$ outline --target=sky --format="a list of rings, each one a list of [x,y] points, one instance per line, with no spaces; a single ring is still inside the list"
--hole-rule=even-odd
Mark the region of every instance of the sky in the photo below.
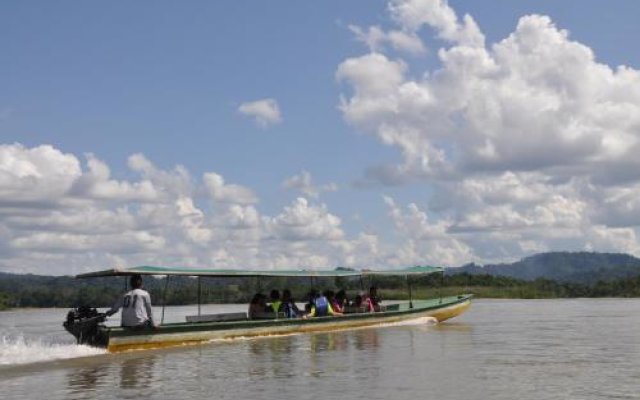
[[[640,253],[640,53],[638,49],[640,3],[625,1],[506,1],[431,0],[343,1],[315,2],[194,1],[114,2],[31,1],[0,2],[0,271],[60,275],[141,264],[225,268],[332,268],[338,266],[389,268],[426,264],[453,267],[468,263],[506,262],[544,251],[590,251]]]

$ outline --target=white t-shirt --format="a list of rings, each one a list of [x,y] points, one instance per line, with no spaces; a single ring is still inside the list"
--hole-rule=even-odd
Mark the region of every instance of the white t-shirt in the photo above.
[[[122,320],[121,325],[125,327],[132,327],[142,325],[148,321],[153,324],[153,319],[150,296],[147,291],[138,288],[127,292],[112,308],[108,313],[110,315],[122,308]]]

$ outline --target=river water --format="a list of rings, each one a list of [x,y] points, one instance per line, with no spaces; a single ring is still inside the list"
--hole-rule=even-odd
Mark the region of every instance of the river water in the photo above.
[[[520,399],[640,399],[640,299],[577,299],[570,300],[476,300],[467,313],[449,322],[434,324],[424,319],[401,324],[338,332],[235,340],[186,347],[114,354],[74,344],[61,328],[66,309],[25,310],[0,313],[0,399],[276,399],[281,400],[322,399]],[[184,319],[184,315],[197,313],[196,307],[171,307],[167,312],[167,321]],[[203,312],[244,310],[244,305],[205,306]]]

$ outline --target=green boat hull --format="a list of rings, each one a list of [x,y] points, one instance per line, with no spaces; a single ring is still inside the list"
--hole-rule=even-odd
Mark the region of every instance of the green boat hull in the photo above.
[[[249,320],[218,322],[177,323],[165,324],[154,329],[135,330],[117,327],[98,326],[99,336],[105,339],[98,346],[105,347],[111,352],[118,352],[130,350],[158,348],[200,343],[209,341],[248,337],[283,335],[357,328],[395,322],[428,316],[436,319],[440,322],[459,315],[470,306],[471,294],[434,299],[414,301],[412,309],[408,304],[401,304],[393,311],[347,314],[343,316],[300,319]]]

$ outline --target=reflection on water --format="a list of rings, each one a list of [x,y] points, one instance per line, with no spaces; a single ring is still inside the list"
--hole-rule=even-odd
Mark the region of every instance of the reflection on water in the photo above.
[[[300,375],[318,378],[337,372],[348,373],[351,366],[345,363],[333,363],[330,369],[324,369],[324,363],[331,352],[339,352],[343,356],[353,356],[355,352],[375,352],[379,344],[379,329],[358,329],[360,330],[316,333],[305,335],[295,335],[267,338],[261,338],[249,340],[245,343],[249,351],[249,355],[260,362],[248,362],[247,375],[258,380],[277,378],[289,378]]]
[[[473,325],[467,323],[456,321],[448,321],[442,324],[438,324],[430,328],[434,331],[439,331],[444,333],[449,332],[472,333],[473,329]]]
[[[248,368],[248,374],[257,381],[265,378],[270,379],[276,377],[290,377],[294,372],[292,369],[293,360],[292,355],[295,339],[291,336],[285,336],[272,338],[248,340],[247,344],[251,355],[263,361],[260,363],[249,363]]]
[[[154,369],[156,356],[151,356],[149,357],[138,357],[125,360],[121,363],[120,370],[120,388],[125,389],[148,389],[154,381]]]
[[[35,399],[204,399],[316,399],[321,395],[326,398],[415,400],[420,398],[449,399],[578,399],[637,398],[637,383],[640,378],[640,300],[574,300],[564,301],[477,301],[468,313],[451,322],[438,325],[422,324],[216,342],[206,345],[105,355],[4,368],[0,370],[0,399]]]
[[[363,351],[375,351],[379,346],[379,339],[378,330],[372,329],[364,329],[362,330],[358,330],[354,332],[354,345],[356,349]]]
[[[78,395],[80,395],[94,392],[97,387],[100,386],[100,381],[104,379],[106,375],[104,369],[97,366],[90,366],[90,367],[78,369],[70,370],[67,375],[68,383],[68,393],[74,398],[79,398]]]
[[[77,400],[83,399],[106,398],[133,398],[140,399],[153,398],[154,391],[149,390],[158,385],[160,370],[157,366],[158,355],[141,353],[137,354],[132,353],[123,355],[114,360],[103,359],[79,366],[72,366],[66,369],[66,383],[65,398]],[[104,396],[104,391],[112,392],[108,396]]]
[[[347,350],[350,335],[346,335],[342,332],[328,332],[326,333],[320,333],[309,335],[309,346],[311,354],[327,351],[343,351]]]

